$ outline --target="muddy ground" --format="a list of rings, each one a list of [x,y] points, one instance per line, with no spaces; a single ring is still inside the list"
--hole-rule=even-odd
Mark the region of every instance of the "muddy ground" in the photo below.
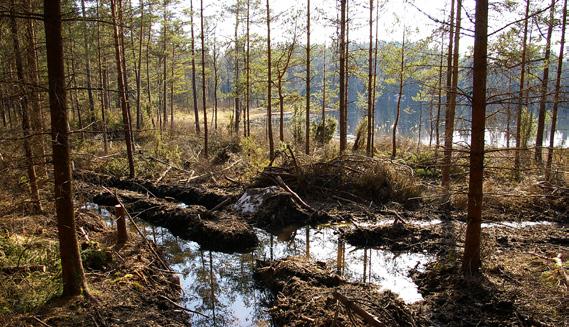
[[[236,184],[231,177],[224,184],[215,179],[199,186],[176,185],[162,186],[145,181],[114,180],[107,177],[83,178],[90,186],[103,185],[114,188],[116,194],[128,189],[145,195],[146,201],[182,202],[190,206],[203,206],[203,212],[216,215],[231,215],[240,225],[238,235],[244,235],[255,226],[273,233],[288,223],[297,226],[324,223],[349,223],[341,231],[345,240],[355,246],[365,248],[384,248],[396,252],[427,252],[436,256],[436,261],[430,264],[424,272],[412,274],[425,300],[407,306],[390,292],[382,292],[372,286],[347,282],[322,263],[307,262],[300,258],[290,258],[272,262],[259,262],[258,277],[262,284],[274,293],[274,302],[268,304],[271,316],[277,325],[290,326],[370,325],[348,305],[339,300],[335,292],[339,292],[351,302],[360,304],[362,309],[386,326],[430,326],[434,325],[467,326],[562,326],[569,322],[567,264],[569,258],[567,214],[567,190],[536,184],[532,196],[522,200],[512,200],[507,197],[487,196],[484,215],[486,222],[494,222],[483,229],[483,274],[479,280],[464,280],[459,270],[465,226],[464,197],[455,196],[450,204],[430,200],[428,187],[414,185],[398,174],[404,167],[388,168],[358,157],[353,157],[326,163],[300,167],[289,163],[283,167],[269,167],[249,184]],[[255,213],[244,214],[233,206],[246,189],[263,190],[268,187],[279,188]],[[225,228],[223,219],[209,218],[205,215],[189,221],[207,221],[215,227],[218,247],[223,238],[235,239],[235,225]],[[200,233],[190,232],[181,236],[197,242],[206,250],[209,245],[196,234],[216,235],[209,230],[200,230]],[[242,249],[231,240],[217,250],[237,253]],[[175,193],[193,192],[206,195],[180,198]],[[521,221],[541,222],[535,225],[515,225]],[[107,189],[99,191],[111,197]],[[161,190],[177,190],[168,194]],[[179,224],[169,229],[181,229]]]

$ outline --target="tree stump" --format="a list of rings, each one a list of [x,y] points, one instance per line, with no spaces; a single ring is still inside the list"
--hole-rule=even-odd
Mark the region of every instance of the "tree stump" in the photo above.
[[[127,214],[126,210],[122,205],[118,204],[119,205],[115,205],[115,214],[117,218],[116,223],[117,221],[117,244],[125,244],[128,240],[128,232],[126,226],[126,221],[125,216],[126,218]]]

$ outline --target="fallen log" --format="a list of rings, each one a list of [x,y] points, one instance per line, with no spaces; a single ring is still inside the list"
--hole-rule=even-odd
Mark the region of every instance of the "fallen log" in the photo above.
[[[103,186],[115,188],[148,194],[163,198],[171,198],[189,205],[201,205],[209,209],[215,207],[231,196],[221,192],[190,186],[153,183],[147,180],[123,178],[82,170],[76,170],[74,173],[74,178],[93,184]]]
[[[0,273],[7,274],[23,273],[38,272],[46,272],[46,266],[44,265],[26,265],[22,266],[10,266],[0,267]]]
[[[119,204],[116,197],[119,197],[124,206],[133,217],[138,217],[154,225],[167,228],[173,235],[196,242],[204,249],[227,252],[246,252],[255,247],[258,242],[257,237],[250,225],[229,214],[221,212],[211,212],[202,206],[194,205],[183,207],[167,201],[155,198],[148,198],[136,192],[122,191],[116,191],[115,195],[108,192],[100,193],[94,196],[93,202],[99,205],[112,206]]]

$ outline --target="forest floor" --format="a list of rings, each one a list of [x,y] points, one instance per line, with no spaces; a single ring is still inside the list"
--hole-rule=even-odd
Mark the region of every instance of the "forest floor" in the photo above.
[[[466,175],[464,169],[455,171],[451,199],[442,201],[436,165],[429,163],[433,155],[416,154],[396,161],[381,158],[369,159],[359,155],[328,156],[325,149],[317,159],[301,155],[283,147],[274,163],[266,162],[264,151],[245,138],[240,144],[229,142],[213,144],[212,159],[206,162],[200,158],[200,152],[184,144],[137,151],[137,179],[124,178],[126,163],[121,152],[105,155],[78,152],[74,174],[76,178],[78,226],[85,253],[105,253],[109,260],[102,267],[86,268],[91,293],[98,301],[81,300],[61,306],[51,299],[58,292],[55,218],[50,215],[28,216],[25,203],[4,195],[0,224],[3,265],[44,264],[47,272],[26,272],[4,276],[10,281],[1,285],[3,319],[13,325],[178,325],[188,324],[188,314],[175,305],[178,284],[148,249],[146,242],[132,230],[132,241],[122,248],[116,248],[112,231],[99,216],[81,206],[93,202],[102,206],[113,206],[117,196],[135,218],[166,228],[176,236],[197,242],[201,248],[229,253],[250,251],[259,241],[252,228],[259,228],[274,234],[289,226],[317,226],[324,223],[340,226],[338,232],[346,243],[359,248],[386,249],[395,253],[424,252],[436,257],[424,270],[413,270],[410,275],[422,294],[423,301],[406,304],[394,294],[369,285],[347,280],[328,263],[293,256],[272,261],[259,261],[255,278],[274,295],[267,309],[274,323],[289,326],[371,326],[565,326],[569,320],[567,270],[569,266],[568,212],[569,194],[565,175],[558,184],[543,183],[535,175],[514,183],[510,176],[489,169],[485,186],[482,276],[476,280],[465,280],[460,270],[466,219]]]

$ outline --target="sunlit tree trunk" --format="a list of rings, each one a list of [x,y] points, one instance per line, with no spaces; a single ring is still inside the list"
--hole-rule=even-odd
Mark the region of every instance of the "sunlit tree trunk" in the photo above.
[[[516,144],[514,164],[514,174],[516,178],[520,177],[521,156],[522,138],[522,114],[524,103],[524,95],[526,91],[524,90],[525,84],[526,62],[527,43],[529,14],[530,0],[526,0],[526,4],[524,26],[523,41],[522,46],[520,74],[519,93],[517,113],[516,124]]]
[[[194,114],[196,133],[200,134],[199,114],[199,110],[197,100],[196,72],[195,59],[195,46],[194,25],[194,21],[193,19],[194,15],[193,4],[193,0],[190,0],[190,14],[191,36],[191,56],[192,78],[192,95]]]
[[[547,157],[546,168],[545,172],[547,180],[551,179],[551,173],[553,157],[555,134],[557,126],[557,122],[558,108],[560,100],[561,92],[561,82],[563,67],[564,52],[565,40],[565,36],[567,24],[567,0],[564,1],[562,20],[562,27],[560,45],[559,55],[558,60],[556,81],[552,112],[552,118],[549,139],[549,149]]]
[[[307,0],[307,37],[306,60],[306,108],[305,112],[306,116],[305,121],[305,154],[309,155],[310,151],[310,103],[311,91],[310,87],[311,83],[310,59],[311,61],[310,52],[310,46],[311,48],[310,39],[310,18],[310,0]]]
[[[372,71],[373,70],[372,63],[373,41],[373,0],[369,0],[369,38],[368,61],[368,88],[367,97],[368,95],[367,104],[367,134],[366,151],[366,155],[371,157],[372,147],[371,141],[372,137],[372,106],[373,108],[372,99],[372,84],[373,80]]]
[[[86,82],[88,96],[90,117],[90,123],[95,122],[95,116],[94,99],[92,89],[91,79],[90,56],[90,43],[88,39],[88,30],[86,13],[85,6],[85,0],[81,0],[81,6],[83,22],[83,38],[84,44],[85,56]]]
[[[113,23],[113,32],[117,73],[118,88],[123,119],[123,123],[127,152],[127,156],[129,168],[129,178],[135,178],[135,172],[131,131],[131,124],[128,112],[128,108],[125,85],[124,81],[125,75],[123,71],[123,65],[122,61],[124,57],[122,54],[123,49],[121,45],[118,25],[123,23],[121,20],[117,21],[117,10],[115,0],[110,0],[111,4],[111,12]]]
[[[107,93],[105,79],[106,72],[104,72],[102,63],[100,25],[100,5],[99,0],[97,0],[96,3],[97,35],[97,56],[98,74],[100,93],[101,115],[102,127],[103,145],[104,153],[107,154],[108,152],[108,137],[107,132],[106,111],[108,104]]]
[[[141,89],[142,61],[142,48],[144,36],[144,0],[140,0],[140,24],[138,46],[138,62],[136,76],[136,91],[137,95],[136,104],[136,114],[137,112],[136,127],[137,129],[141,129],[143,124],[143,115],[141,107]],[[149,83],[149,79],[147,82]]]
[[[480,252],[481,234],[481,217],[483,201],[483,175],[485,120],[486,108],[487,50],[488,10],[488,0],[476,0],[475,27],[475,37],[473,59],[473,87],[472,110],[472,124],[470,158],[470,168],[468,202],[467,226],[464,253],[462,265],[462,269],[466,276],[478,273],[481,266]]]
[[[163,43],[162,54],[163,58],[162,63],[163,74],[162,95],[162,104],[163,126],[165,130],[168,122],[167,97],[167,87],[168,83],[167,72],[167,60],[168,62],[167,54],[168,32],[168,17],[167,8],[168,0],[164,0],[163,5]]]
[[[11,32],[13,43],[14,54],[16,66],[17,81],[19,85],[18,91],[20,92],[19,98],[20,100],[22,129],[23,133],[23,146],[25,158],[25,161],[30,189],[33,212],[41,212],[42,208],[39,195],[39,191],[34,163],[35,161],[31,143],[31,130],[29,116],[29,104],[28,93],[25,87],[27,83],[25,76],[23,65],[22,55],[20,47],[18,32],[18,28],[15,15],[15,1],[12,0],[10,10],[11,10],[10,21]]]
[[[458,66],[459,60],[459,47],[461,23],[462,0],[456,0],[456,20],[453,33],[454,38],[453,42],[452,61],[450,79],[451,81],[450,88],[447,92],[447,104],[445,116],[445,133],[444,156],[442,174],[442,185],[447,199],[450,193],[450,170],[452,161],[453,143],[454,124],[455,116],[459,68]],[[447,80],[447,86],[450,84]],[[447,79],[449,76],[447,72]],[[453,28],[451,25],[451,31]]]
[[[442,88],[443,72],[444,46],[444,39],[445,33],[444,28],[441,34],[441,45],[439,67],[438,92],[438,96],[437,111],[435,125],[435,158],[439,158],[438,157],[440,146],[440,120],[442,104],[442,94],[443,86]]]
[[[251,70],[250,63],[250,0],[247,0],[247,6],[246,29],[246,109],[246,133],[245,131],[246,136],[250,136],[250,98],[251,94],[250,75]]]
[[[536,163],[542,167],[542,150],[545,126],[546,104],[548,96],[549,68],[550,64],[551,42],[551,38],[553,29],[555,8],[555,4],[556,0],[551,0],[551,6],[547,32],[544,59],[544,63],[541,91],[541,96],[539,110],[536,139],[535,158]]]
[[[403,95],[404,78],[405,60],[405,29],[404,25],[403,32],[403,37],[402,42],[400,62],[399,79],[399,88],[398,99],[396,109],[396,114],[394,122],[392,128],[392,146],[391,159],[395,159],[397,151],[397,130],[400,113],[401,99]]]
[[[371,152],[370,154],[373,158],[375,149],[375,135],[376,125],[375,121],[376,111],[376,97],[377,87],[378,63],[379,31],[379,2],[376,6],[375,19],[375,36],[374,53],[373,76],[373,84],[372,89],[373,87],[372,102],[372,116],[371,118],[372,122],[371,127],[372,125],[371,132]]]
[[[239,131],[241,119],[240,94],[240,82],[239,53],[239,43],[238,34],[240,6],[240,0],[236,0],[235,24],[234,37],[234,51],[235,49],[234,56],[235,79],[234,84],[235,95],[234,102],[235,107],[234,114],[234,126],[235,132],[237,137],[239,137]]]
[[[327,49],[326,44],[324,44],[323,51],[323,67],[322,88],[322,110],[321,114],[322,126],[323,129],[326,125],[325,124],[325,119],[326,119],[325,115],[326,101],[326,91],[327,86],[326,75],[326,55]]]
[[[345,99],[347,96],[345,88],[346,70],[346,21],[346,6],[347,0],[340,0],[340,21],[339,62],[339,117],[340,139],[340,153],[343,153],[347,147],[347,125],[346,118],[344,114],[346,110],[345,105]]]
[[[213,50],[213,62],[214,84],[214,129],[217,130],[218,122],[217,118],[218,110],[218,85],[219,81],[218,72],[218,62],[217,64],[218,59],[217,48],[217,40],[214,35]]]
[[[272,94],[271,90],[272,86],[271,75],[272,66],[271,53],[271,44],[270,13],[270,9],[269,0],[266,0],[266,7],[267,29],[267,79],[267,122],[269,145],[269,156],[271,160],[274,158],[274,145],[272,129],[272,107],[271,109],[272,101]]]
[[[204,154],[205,158],[208,158],[208,130],[207,121],[206,98],[206,82],[207,84],[205,69],[206,64],[205,59],[205,38],[204,21],[203,4],[203,0],[200,0],[200,12],[201,34],[201,49],[202,83],[202,104],[203,110],[204,132]]]
[[[68,138],[69,134],[67,118],[65,82],[63,57],[64,59],[61,25],[61,8],[60,0],[44,0],[44,21],[47,55],[47,62],[49,85],[49,95],[53,156],[55,193],[54,197],[56,212],[63,285],[63,296],[75,296],[87,291],[83,269],[75,229],[72,182],[72,175],[70,165],[70,155]]]

